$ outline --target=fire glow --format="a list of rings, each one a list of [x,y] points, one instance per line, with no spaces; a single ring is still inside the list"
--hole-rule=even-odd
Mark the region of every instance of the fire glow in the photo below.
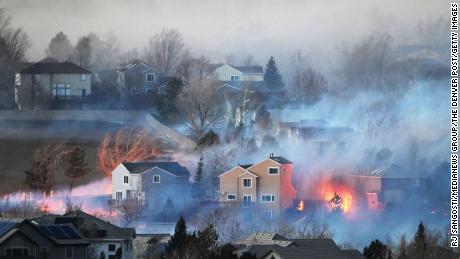
[[[338,209],[345,214],[349,214],[352,212],[354,204],[354,192],[352,188],[347,185],[343,183],[336,182],[329,180],[322,179],[316,186],[316,191],[320,196],[320,198],[327,202],[329,211],[333,211]]]

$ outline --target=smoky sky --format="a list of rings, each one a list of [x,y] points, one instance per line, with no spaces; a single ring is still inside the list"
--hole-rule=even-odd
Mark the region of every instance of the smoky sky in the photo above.
[[[166,1],[144,0],[0,0],[0,4],[12,17],[13,25],[24,29],[29,36],[33,44],[28,53],[28,59],[37,60],[44,57],[45,50],[51,38],[59,31],[65,32],[74,43],[80,36],[92,31],[102,36],[111,31],[119,37],[123,51],[135,48],[142,50],[151,36],[164,28],[173,28],[180,31],[192,53],[199,55],[203,54],[216,62],[223,61],[226,55],[233,53],[240,61],[249,54],[253,55],[256,61],[264,65],[270,55],[283,59],[296,50],[303,50],[312,61],[322,61],[323,66],[334,62],[334,50],[341,44],[357,40],[374,31],[384,31],[392,34],[396,42],[412,44],[417,42],[415,27],[420,19],[443,16],[449,17],[449,1],[429,0],[392,1],[360,0],[341,1],[259,0],[170,0]]]

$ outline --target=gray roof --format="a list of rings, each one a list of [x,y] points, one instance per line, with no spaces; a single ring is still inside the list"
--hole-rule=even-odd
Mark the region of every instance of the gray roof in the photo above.
[[[80,210],[76,210],[67,213],[61,216],[55,215],[47,215],[47,216],[34,219],[40,226],[47,226],[52,225],[58,223],[72,223],[75,228],[79,231],[81,235],[90,240],[102,240],[106,239],[113,240],[124,240],[134,238],[136,235],[134,228],[127,228],[119,227],[108,222],[86,213]],[[84,231],[91,227],[91,233]],[[93,235],[95,232],[97,236]]]
[[[293,164],[292,162],[281,156],[272,156],[274,157],[269,157],[269,158],[278,163],[283,164]]]
[[[251,74],[262,74],[264,73],[263,68],[262,66],[231,66],[238,70],[242,72],[242,73]]]
[[[92,72],[88,70],[71,62],[48,62],[48,60],[44,60],[44,61],[36,63],[26,68],[19,71],[22,74],[57,74],[61,73],[70,74],[88,74]]]
[[[343,252],[347,257],[349,259],[367,259],[357,250],[343,250]]]
[[[131,174],[141,174],[150,169],[152,169],[156,167],[160,168],[166,171],[179,177],[189,177],[190,173],[187,168],[186,168],[182,166],[177,162],[171,161],[167,161],[165,162],[128,162],[122,163],[130,173]]]

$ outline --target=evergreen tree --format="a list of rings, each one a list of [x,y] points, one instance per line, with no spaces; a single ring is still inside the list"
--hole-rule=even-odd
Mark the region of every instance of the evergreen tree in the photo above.
[[[276,62],[273,57],[270,57],[265,69],[264,80],[268,88],[274,90],[278,89],[283,88],[285,84],[284,83],[282,79],[282,77],[277,67]]]
[[[428,248],[428,244],[426,236],[425,226],[424,226],[423,222],[421,222],[418,227],[417,231],[414,237],[413,245],[415,256],[416,258],[420,258],[422,259],[427,257]]]
[[[365,247],[363,253],[364,256],[369,259],[386,259],[387,251],[387,246],[385,245],[377,239],[373,241],[372,241],[369,247]]]
[[[192,186],[192,196],[197,199],[202,197],[202,190],[203,192],[202,183],[203,163],[203,157],[202,154],[198,163],[196,171],[194,177],[194,182]]]
[[[65,171],[65,175],[70,178],[70,190],[71,192],[73,188],[73,184],[74,180],[85,175],[89,173],[88,165],[85,161],[85,151],[77,147],[75,147],[64,157],[63,162],[63,166]]]
[[[186,244],[187,236],[187,230],[185,221],[183,217],[181,216],[178,221],[176,225],[174,234],[168,242],[168,243],[165,250],[168,255],[176,254],[178,255],[182,255]]]
[[[181,91],[183,86],[183,84],[182,80],[178,78],[174,78],[174,79],[168,82],[165,89],[165,93],[161,96],[160,95],[158,110],[159,114],[164,117],[173,115],[177,114],[178,110],[176,104],[177,97]]]

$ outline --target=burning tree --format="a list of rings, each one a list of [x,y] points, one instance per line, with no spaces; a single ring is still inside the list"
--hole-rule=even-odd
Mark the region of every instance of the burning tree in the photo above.
[[[160,141],[154,138],[143,128],[125,128],[119,130],[114,134],[106,134],[103,139],[98,151],[99,166],[106,176],[110,176],[113,170],[122,162],[133,162],[142,161],[154,158],[156,154],[160,153],[162,149]]]

